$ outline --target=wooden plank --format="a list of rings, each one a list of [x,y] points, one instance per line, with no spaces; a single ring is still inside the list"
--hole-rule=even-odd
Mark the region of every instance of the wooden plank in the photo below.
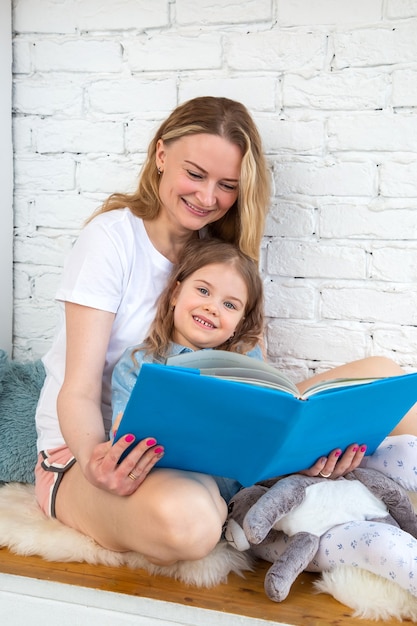
[[[245,574],[244,578],[230,573],[227,584],[221,584],[209,589],[192,587],[166,577],[150,575],[143,570],[135,570],[125,567],[111,567],[81,563],[60,563],[46,561],[36,556],[24,557],[13,554],[4,548],[0,550],[0,571],[4,573],[63,583],[112,592],[182,604],[191,607],[196,607],[296,626],[347,626],[352,624],[351,609],[337,602],[334,598],[324,594],[315,594],[312,584],[316,575],[303,573],[294,584],[288,598],[283,603],[274,603],[266,597],[263,587],[264,575],[270,564],[262,562],[258,564],[255,572]],[[357,622],[362,626],[375,626],[375,621],[362,619]],[[384,622],[385,626],[398,626],[398,620]]]

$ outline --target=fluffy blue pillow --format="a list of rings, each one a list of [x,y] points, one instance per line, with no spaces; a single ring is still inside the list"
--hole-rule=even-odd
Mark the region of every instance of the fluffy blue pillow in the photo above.
[[[45,371],[41,360],[27,363],[20,363],[9,359],[6,351],[0,350],[0,482],[13,482],[34,483],[34,470],[37,458],[36,443],[35,413],[38,400],[45,376]]]

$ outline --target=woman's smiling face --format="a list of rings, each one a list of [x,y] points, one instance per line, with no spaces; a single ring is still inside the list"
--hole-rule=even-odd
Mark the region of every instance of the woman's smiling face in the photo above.
[[[198,230],[224,216],[237,200],[242,157],[239,147],[218,135],[201,133],[182,137],[166,144],[160,139],[157,144],[156,157],[156,165],[161,172],[159,192],[161,203],[161,210],[169,220],[189,230]]]

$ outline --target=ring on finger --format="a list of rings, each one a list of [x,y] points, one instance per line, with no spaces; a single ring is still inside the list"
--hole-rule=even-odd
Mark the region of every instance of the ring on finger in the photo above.
[[[128,475],[129,478],[133,481],[137,480],[138,478],[139,477],[132,472],[131,471]]]
[[[321,477],[325,478],[329,478],[331,476],[332,472],[328,473],[329,474],[324,474],[324,473],[320,471],[319,474]]]

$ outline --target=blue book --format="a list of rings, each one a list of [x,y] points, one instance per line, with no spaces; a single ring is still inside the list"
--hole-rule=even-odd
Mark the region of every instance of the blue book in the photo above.
[[[165,447],[165,454],[156,466],[190,470],[237,479],[244,486],[277,476],[296,472],[310,467],[320,457],[339,447],[343,449],[352,443],[367,444],[367,454],[371,454],[417,400],[417,373],[379,379],[349,379],[326,381],[316,384],[301,396],[294,384],[271,365],[246,356],[224,351],[211,350],[188,353],[169,358],[166,365],[143,363],[116,435],[116,440],[129,433],[135,434],[136,442],[146,437],[154,437]]]

